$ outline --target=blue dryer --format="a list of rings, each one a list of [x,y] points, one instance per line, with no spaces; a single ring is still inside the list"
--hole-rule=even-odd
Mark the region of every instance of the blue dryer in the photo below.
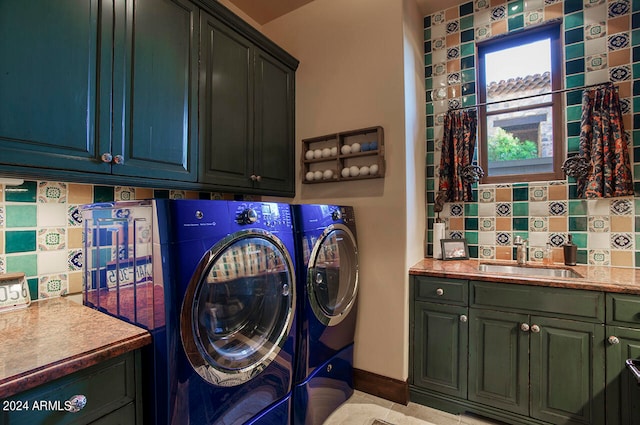
[[[358,279],[358,256],[355,217],[353,207],[330,205],[292,205],[296,231],[298,266],[298,307],[299,323],[298,346],[294,390],[294,424],[319,425],[341,404],[353,394],[353,351],[357,309]]]
[[[286,425],[290,423],[292,412],[292,390],[296,342],[296,284],[293,225],[289,205],[276,203],[182,200],[154,200],[90,205],[82,208],[85,225],[85,304],[145,327],[153,334],[153,342],[142,359],[149,391],[145,399],[145,423],[185,425],[229,424]]]

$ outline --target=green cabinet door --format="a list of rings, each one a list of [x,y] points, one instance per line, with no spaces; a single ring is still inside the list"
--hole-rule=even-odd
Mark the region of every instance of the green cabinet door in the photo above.
[[[200,140],[199,181],[223,188],[248,189],[252,192],[292,196],[295,192],[294,169],[294,79],[295,73],[292,68],[260,48],[246,37],[220,20],[203,12],[201,16],[200,130]]]
[[[101,150],[112,154],[114,158],[113,173],[118,175],[156,178],[185,181],[195,181],[197,177],[196,152],[197,135],[199,38],[198,33],[198,7],[186,0],[136,0],[132,1],[116,0],[114,63],[113,126],[113,141],[110,149],[107,143],[101,144]]]
[[[201,12],[201,55],[200,92],[200,139],[199,180],[203,182],[223,186],[242,188],[250,188],[254,185],[250,177],[253,173],[253,81],[253,48],[252,43],[233,29],[207,13]]]
[[[109,96],[102,100],[102,94],[110,92],[112,35],[112,0],[37,0],[21,1],[0,1],[0,164],[109,173],[111,166],[98,160],[97,140],[110,137]],[[100,125],[97,118],[106,112],[107,125]],[[104,99],[107,107],[102,109]]]
[[[468,337],[467,308],[463,307],[422,302],[414,302],[414,328],[412,362],[412,384],[431,390],[458,397],[467,398],[467,345]]]
[[[529,415],[529,350],[528,315],[471,308],[469,315],[470,327],[469,350],[469,400],[525,415]]]
[[[286,193],[293,195],[295,191],[294,171],[295,167],[294,157],[295,151],[293,142],[294,138],[294,72],[289,68],[264,51],[257,48],[255,58],[255,90],[254,103],[255,119],[254,173],[257,179],[255,186],[262,190],[268,190]]]
[[[607,411],[607,424],[631,425],[640,424],[640,387],[625,366],[626,359],[640,359],[640,329],[632,329],[624,327],[606,326],[607,341],[606,348],[606,370],[607,384],[606,389]]]
[[[574,424],[605,424],[604,381],[604,325],[598,324],[536,316],[531,316],[530,352],[531,416],[551,423]]]

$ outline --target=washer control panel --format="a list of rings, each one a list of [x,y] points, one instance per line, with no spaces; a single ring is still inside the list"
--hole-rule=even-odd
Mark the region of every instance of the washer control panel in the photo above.
[[[278,229],[292,229],[292,223],[289,205],[284,204],[261,202],[241,202],[236,207],[235,215],[237,223],[241,225],[250,225],[254,224],[263,226],[267,228]]]

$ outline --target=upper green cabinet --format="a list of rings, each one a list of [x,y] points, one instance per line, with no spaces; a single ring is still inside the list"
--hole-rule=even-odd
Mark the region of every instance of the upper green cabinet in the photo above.
[[[112,184],[134,184],[200,190],[215,190],[293,196],[295,191],[294,174],[294,92],[296,60],[217,2],[208,0],[38,0],[0,0],[0,171],[36,178],[58,178]]]
[[[181,0],[64,0],[58,1],[31,0],[27,1],[4,1],[0,3],[0,103],[0,162],[7,165],[111,174],[135,177],[196,181],[197,94],[198,50],[197,23],[198,9],[189,2]]]
[[[265,193],[293,195],[295,190],[294,173],[294,69],[274,57],[228,25],[208,14],[202,12],[201,19],[200,133],[200,181],[221,186],[250,189]]]
[[[113,173],[126,176],[158,178],[185,181],[195,181],[197,177],[196,163],[198,94],[198,7],[186,0],[136,0],[132,1],[116,0],[115,9],[115,31],[113,91],[113,137],[110,145],[101,138],[100,153],[109,152],[113,157]]]
[[[100,94],[109,94],[111,81],[111,26],[105,21],[111,19],[109,11],[112,7],[110,1],[90,0],[39,0],[21,1],[0,1],[0,97],[0,163],[16,165],[109,173],[110,166],[99,162],[98,140],[101,136],[109,138],[110,120],[100,129],[97,118],[100,111]],[[109,96],[107,95],[105,111],[108,117]]]

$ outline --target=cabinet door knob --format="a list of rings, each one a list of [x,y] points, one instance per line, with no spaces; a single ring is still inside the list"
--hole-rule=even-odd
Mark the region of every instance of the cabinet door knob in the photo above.
[[[106,163],[111,163],[113,159],[112,153],[106,152],[101,155],[101,160]]]
[[[113,163],[117,165],[123,165],[125,161],[124,162],[124,157],[121,155],[115,155],[113,159]]]
[[[534,324],[534,325],[531,326],[531,331],[535,333],[539,333],[540,332],[540,328],[539,326]]]
[[[444,294],[444,290],[441,288],[437,288],[436,293],[438,296],[442,296]]]
[[[71,412],[76,413],[83,409],[86,405],[87,401],[87,399],[85,395],[74,395],[65,403],[68,411]]]
[[[461,315],[459,319],[461,321],[459,322],[466,323],[468,321],[468,317],[465,315]]]
[[[528,332],[530,330],[530,326],[526,323],[522,323],[520,326],[520,329],[524,332]]]
[[[251,180],[253,181],[257,181],[258,176],[257,176],[253,174],[250,177]]]
[[[615,336],[610,336],[608,339],[609,344],[614,345],[615,345],[620,343],[619,339]]]

